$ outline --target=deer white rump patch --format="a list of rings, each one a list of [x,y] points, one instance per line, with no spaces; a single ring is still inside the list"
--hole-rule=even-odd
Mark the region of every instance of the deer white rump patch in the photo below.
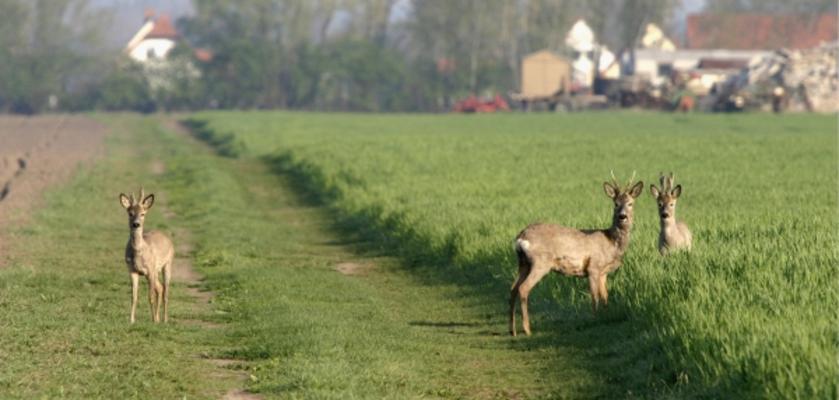
[[[524,239],[517,239],[514,245],[514,250],[516,250],[520,249],[524,251],[528,250],[530,246],[530,242]]]

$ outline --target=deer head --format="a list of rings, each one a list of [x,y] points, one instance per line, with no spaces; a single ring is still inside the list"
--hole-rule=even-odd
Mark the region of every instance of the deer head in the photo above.
[[[152,194],[145,196],[143,188],[141,188],[139,194],[139,201],[135,198],[132,192],[129,197],[122,193],[119,195],[120,203],[127,211],[129,219],[129,227],[131,231],[136,231],[142,229],[146,213],[152,206],[154,202],[154,195]]]
[[[674,174],[671,172],[669,176],[665,176],[662,172],[660,175],[660,179],[661,189],[657,188],[654,184],[651,184],[650,189],[651,194],[657,201],[660,219],[664,221],[675,218],[675,208],[677,200],[681,193],[682,189],[680,185],[673,186],[674,180]]]
[[[604,182],[604,190],[607,196],[611,198],[614,203],[613,224],[618,227],[622,228],[631,226],[633,222],[633,208],[635,199],[640,195],[643,189],[644,185],[642,181],[634,182],[635,172],[625,185],[620,185],[612,172],[612,182]]]

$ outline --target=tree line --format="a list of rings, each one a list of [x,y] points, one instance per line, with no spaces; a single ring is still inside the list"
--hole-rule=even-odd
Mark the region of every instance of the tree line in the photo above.
[[[108,9],[93,7],[88,0],[0,0],[0,112],[36,113],[51,110],[186,110],[207,108],[336,110],[357,111],[431,111],[447,109],[454,100],[471,94],[505,94],[518,89],[520,59],[528,53],[546,48],[557,50],[564,48],[564,35],[577,18],[585,18],[605,44],[616,52],[633,45],[648,21],[672,28],[674,11],[682,4],[676,0],[253,0],[193,0],[194,13],[176,21],[181,40],[169,59],[180,65],[193,65],[199,74],[184,73],[182,67],[153,72],[166,75],[167,85],[152,85],[149,71],[118,50],[103,46]],[[772,2],[774,11],[783,11],[786,3],[781,1],[709,0],[705,7],[716,12],[764,9]],[[802,0],[786,7],[818,11],[836,4],[822,0]],[[213,55],[209,61],[193,60],[194,48],[208,49]]]

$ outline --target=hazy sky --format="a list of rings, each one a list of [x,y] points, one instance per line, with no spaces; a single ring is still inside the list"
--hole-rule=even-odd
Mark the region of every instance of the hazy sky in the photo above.
[[[142,25],[145,10],[150,8],[156,10],[158,13],[163,12],[169,14],[174,20],[181,16],[188,14],[192,11],[191,0],[92,0],[91,5],[112,10],[113,16],[106,38],[108,45],[120,47],[124,46]]]
[[[181,16],[186,15],[192,12],[191,0],[92,0],[91,4],[96,7],[101,7],[111,9],[114,17],[111,22],[107,41],[109,45],[119,47],[123,46],[139,28],[142,24],[145,9],[151,9],[169,14],[174,20]],[[681,6],[676,12],[675,18],[678,26],[682,27],[686,15],[701,10],[706,0],[681,0]],[[394,14],[406,14],[407,0],[400,0],[394,10]]]

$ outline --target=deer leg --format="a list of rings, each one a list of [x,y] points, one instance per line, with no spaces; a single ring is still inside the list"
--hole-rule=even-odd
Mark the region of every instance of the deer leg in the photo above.
[[[608,275],[604,274],[600,276],[599,281],[599,291],[600,299],[602,300],[604,307],[608,307],[608,294],[606,285],[607,277],[607,276]]]
[[[512,286],[510,294],[509,307],[509,326],[511,335],[516,337],[516,328],[515,317],[516,313],[515,308],[517,298],[519,294],[519,288],[522,283],[528,276],[530,269],[526,264],[520,261],[518,277]]]
[[[163,271],[163,302],[164,312],[163,319],[164,317],[164,322],[168,322],[168,311],[169,291],[171,276],[172,261],[171,261],[165,265]]]
[[[138,300],[139,274],[131,272],[130,274],[132,289],[132,299],[130,311],[130,323],[134,324],[135,320],[135,316],[136,308]]]
[[[519,294],[522,317],[523,329],[526,335],[530,336],[531,334],[528,307],[528,298],[530,292],[535,286],[546,274],[550,272],[550,268],[540,268],[534,265],[531,269],[526,279],[519,286]]]
[[[595,314],[599,304],[600,294],[599,295],[600,288],[599,275],[589,274],[589,280],[590,292],[592,300],[592,309]]]
[[[161,305],[163,298],[163,287],[159,280],[155,279],[154,281],[156,298],[155,305],[155,322],[160,322],[160,311]]]
[[[149,289],[149,302],[152,319],[153,323],[158,321],[158,317],[155,311],[155,305],[157,297],[156,290],[157,289],[155,284],[157,280],[156,275],[148,274],[147,278]]]

